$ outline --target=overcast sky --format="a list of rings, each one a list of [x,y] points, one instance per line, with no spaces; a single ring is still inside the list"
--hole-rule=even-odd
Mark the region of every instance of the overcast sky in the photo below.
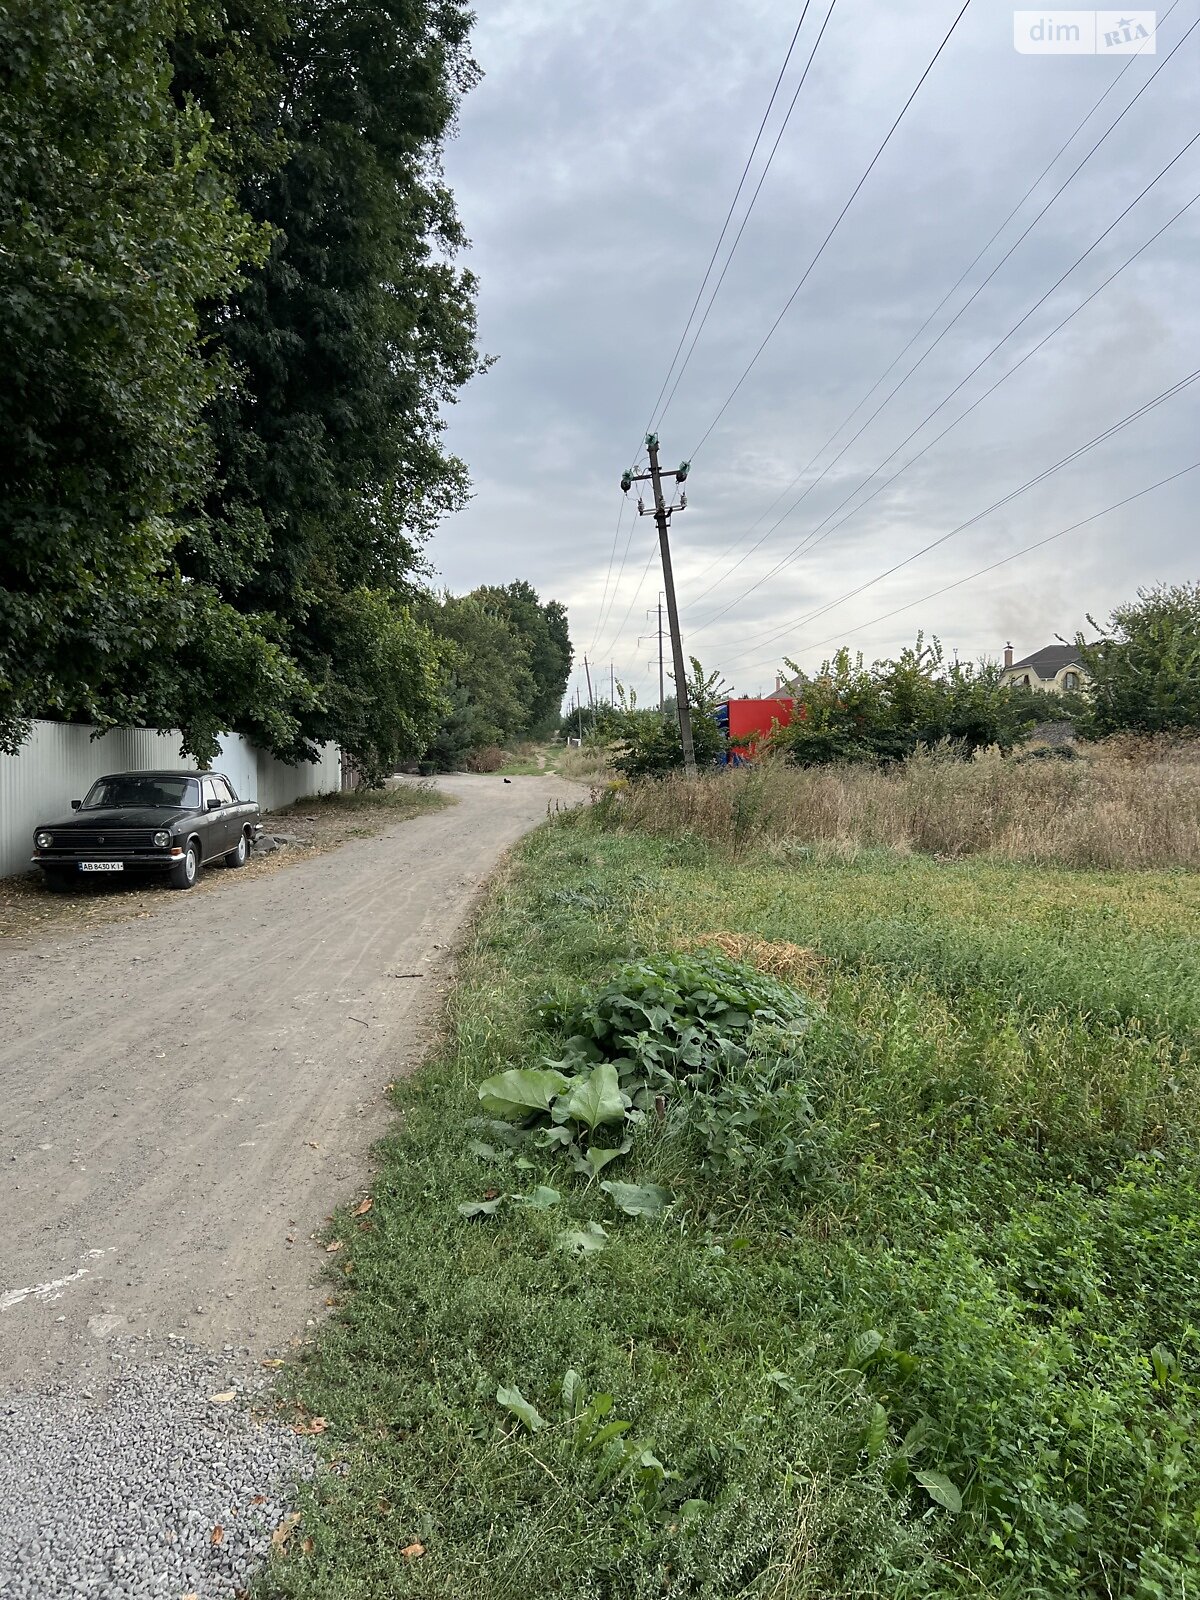
[[[686,648],[747,693],[769,688],[785,654],[812,670],[842,640],[871,659],[892,654],[922,629],[965,658],[1040,648],[1152,582],[1198,578],[1199,470],[936,599],[923,596],[1103,509],[1200,459],[1200,382],[889,578],[878,575],[979,513],[1200,366],[1200,202],[1184,213],[1017,371],[1015,364],[1200,191],[1200,142],[1191,148],[925,427],[925,420],[1200,129],[1200,28],[1162,63],[1200,13],[1200,0],[1161,10],[1155,56],[1020,55],[1010,6],[975,0],[760,358],[701,449],[697,445],[799,280],[959,9],[962,0],[838,0],[710,317],[660,429],[665,465],[693,455],[688,502],[671,527]],[[568,606],[577,654],[650,697],[658,685],[646,611],[659,597],[653,521],[628,504],[612,561],[622,472],[633,460],[804,4],[800,0],[481,0],[473,50],[486,76],[467,101],[446,161],[480,280],[480,342],[498,361],[452,408],[449,442],[469,462],[476,491],[468,509],[442,526],[430,552],[442,580],[455,591],[521,576]],[[941,341],[844,453],[838,454],[956,313],[1157,67],[1159,75]],[[732,240],[829,5],[813,0],[725,246]],[[1106,90],[1116,84],[990,249],[865,404],[856,409]],[[917,460],[910,460],[1005,374],[1007,380]]]

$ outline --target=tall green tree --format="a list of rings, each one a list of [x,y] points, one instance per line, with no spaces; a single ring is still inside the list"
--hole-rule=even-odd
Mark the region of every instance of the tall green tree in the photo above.
[[[1076,640],[1089,682],[1089,711],[1084,722],[1085,731],[1099,738],[1122,730],[1148,734],[1200,729],[1200,582],[1158,586],[1138,591],[1137,599],[1114,609],[1100,639],[1089,643],[1080,634]],[[1102,626],[1089,616],[1089,621],[1098,631]]]
[[[226,656],[295,684],[271,640],[180,581],[172,562],[188,507],[204,493],[212,463],[202,415],[230,380],[226,365],[201,354],[197,306],[222,298],[266,244],[261,230],[237,209],[215,161],[212,121],[199,107],[172,99],[166,37],[180,24],[180,6],[158,0],[0,0],[0,340],[6,379],[0,390],[0,434],[8,460],[0,493],[0,748],[16,748],[32,716],[49,712],[107,722],[152,720],[179,686],[171,648],[226,636]],[[236,701],[237,687],[227,669],[223,692]],[[142,671],[127,670],[140,653]]]
[[[457,598],[447,593],[437,603],[427,602],[425,615],[429,625],[443,643],[445,712],[435,733],[427,743],[427,756],[443,767],[456,767],[470,750],[503,744],[522,735],[527,727],[530,707],[536,692],[528,645],[514,627],[505,609],[485,604],[478,592]]]
[[[518,580],[502,587],[483,587],[474,591],[474,597],[493,614],[505,616],[516,633],[524,643],[533,680],[533,692],[529,699],[525,721],[520,731],[532,738],[546,737],[558,726],[562,699],[569,679],[573,658],[566,608],[556,600],[542,603],[536,590],[526,581]]]
[[[412,612],[426,535],[467,493],[466,468],[443,448],[443,408],[482,364],[475,346],[474,279],[452,264],[465,239],[438,161],[461,96],[478,75],[467,51],[469,12],[455,0],[280,0],[272,7],[241,6],[244,49],[199,30],[176,47],[176,93],[197,98],[229,134],[234,149],[252,149],[238,189],[243,209],[271,231],[270,254],[231,295],[210,303],[206,323],[212,349],[239,375],[208,408],[218,470],[180,557],[187,575],[209,584],[243,612],[277,618],[292,658],[316,690],[319,703],[301,718],[296,754],[310,741],[337,736],[367,764],[391,761],[434,711],[424,640]],[[390,680],[379,704],[413,707],[412,728],[396,723],[394,739],[351,714],[358,685],[386,662]],[[274,128],[267,123],[244,71],[247,58],[276,90]],[[383,632],[370,648],[362,623],[372,616]]]

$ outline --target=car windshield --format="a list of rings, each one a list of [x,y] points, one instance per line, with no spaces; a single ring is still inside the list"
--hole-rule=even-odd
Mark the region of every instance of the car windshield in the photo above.
[[[199,808],[199,788],[197,780],[181,777],[116,776],[100,779],[94,784],[83,802],[83,809],[120,808]]]

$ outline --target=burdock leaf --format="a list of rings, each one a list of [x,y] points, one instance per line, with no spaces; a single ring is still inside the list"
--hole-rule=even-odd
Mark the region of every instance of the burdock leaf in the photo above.
[[[533,1113],[548,1111],[553,1099],[567,1090],[570,1082],[561,1072],[545,1069],[513,1068],[484,1080],[479,1086],[478,1095],[483,1108],[491,1115],[502,1119],[519,1120]]]
[[[564,1106],[568,1117],[584,1124],[591,1130],[601,1125],[622,1123],[625,1115],[625,1105],[620,1089],[618,1073],[610,1062],[602,1062],[594,1067],[588,1077],[577,1080]]]
[[[672,1197],[666,1189],[654,1184],[638,1185],[607,1179],[599,1185],[613,1200],[618,1207],[628,1215],[652,1217],[659,1216]]]

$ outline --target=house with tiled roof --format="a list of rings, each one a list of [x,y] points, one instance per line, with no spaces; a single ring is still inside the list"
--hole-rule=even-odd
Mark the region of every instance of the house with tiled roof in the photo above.
[[[1020,686],[1058,694],[1079,692],[1085,685],[1086,675],[1078,647],[1072,644],[1054,644],[1046,646],[1019,660],[1014,660],[1013,646],[1009,643],[1005,645],[1002,683],[1009,686]]]

